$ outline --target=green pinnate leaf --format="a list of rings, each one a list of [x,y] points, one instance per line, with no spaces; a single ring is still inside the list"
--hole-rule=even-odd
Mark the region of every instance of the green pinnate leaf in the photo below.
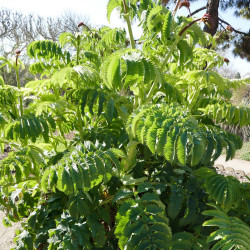
[[[162,31],[162,38],[164,41],[168,39],[169,39],[171,31],[172,19],[172,15],[170,11],[165,15]]]

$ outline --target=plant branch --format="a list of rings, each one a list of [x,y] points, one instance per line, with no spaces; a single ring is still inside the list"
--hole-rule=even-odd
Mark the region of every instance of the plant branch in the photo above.
[[[176,38],[170,50],[167,55],[162,64],[161,69],[163,71],[169,59],[172,54],[174,49],[178,43],[181,39],[182,36],[187,29],[195,23],[200,20],[202,20],[202,18],[197,18],[199,19],[196,19],[191,22],[186,26],[185,27],[179,34]]]
[[[151,99],[153,95],[154,90],[156,87],[158,82],[157,79],[155,79],[152,85],[148,94],[144,103],[144,104],[148,104]]]
[[[20,105],[19,112],[21,117],[23,114],[23,98],[21,92],[19,98]],[[14,70],[16,71],[16,77],[18,89],[21,90],[21,87],[20,82],[18,69]]]
[[[131,24],[127,10],[127,6],[125,0],[123,0],[124,11],[125,13],[124,17],[127,23],[129,35],[130,37],[131,48],[134,49],[135,49],[135,45],[132,29]]]
[[[196,19],[189,23],[179,34],[180,38],[182,36],[185,31],[195,23],[200,20],[201,20],[201,18],[197,18],[199,19]]]
[[[190,17],[196,14],[201,11],[206,9],[206,6],[204,6],[196,10],[187,16],[188,17]]]
[[[177,36],[177,37],[172,45],[172,46],[165,59],[164,60],[160,69],[162,70],[160,71],[163,71],[169,59],[173,52],[173,51],[180,40],[180,36]]]
[[[79,131],[81,140],[83,141],[84,136],[83,125],[82,119],[81,112],[79,104],[78,104],[77,108],[77,112],[78,126]],[[81,37],[79,35],[77,42],[77,55],[76,64],[79,65],[79,61],[80,47],[80,41]],[[76,88],[79,89],[79,75],[77,75]]]
[[[35,177],[27,177],[27,178],[18,182],[14,183],[9,183],[5,185],[2,186],[2,188],[8,188],[6,187],[14,186],[23,182],[30,181],[37,181],[39,183],[38,179]]]
[[[225,28],[224,30],[222,30],[218,36],[217,36],[215,40],[217,41],[226,30]]]
[[[233,31],[236,33],[243,35],[249,36],[250,34],[248,33],[242,32],[233,28]],[[219,21],[227,25],[228,25],[232,26],[227,22],[225,21],[220,18],[219,17]]]
[[[178,0],[176,4],[173,12],[172,13],[173,18],[174,17],[179,7],[181,0]]]

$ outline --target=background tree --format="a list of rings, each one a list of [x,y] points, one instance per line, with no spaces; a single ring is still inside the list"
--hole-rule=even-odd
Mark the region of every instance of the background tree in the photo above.
[[[221,8],[223,9],[232,8],[236,8],[234,13],[235,13],[236,16],[240,16],[249,19],[250,17],[250,4],[248,0],[222,0],[221,3]]]
[[[240,73],[238,72],[237,71],[236,78],[238,79],[242,78],[241,77]]]
[[[44,17],[37,15],[31,14],[25,15],[25,14],[8,9],[2,9],[0,12],[0,40],[1,44],[8,44],[8,49],[5,45],[3,52],[5,57],[13,53],[16,49],[20,49],[22,51],[26,48],[28,44],[34,41],[39,40],[50,40],[57,41],[60,34],[64,32],[70,32],[74,33],[80,31],[78,27],[74,24],[81,22],[88,24],[88,19],[83,15],[78,15],[74,13],[70,12],[66,12],[59,17]]]
[[[20,77],[21,85],[23,86],[25,82],[31,80],[31,75],[28,70],[30,62],[30,59],[27,57],[26,52],[27,46],[32,42],[38,40],[48,40],[57,41],[61,33],[66,32],[75,33],[80,31],[78,26],[76,24],[83,21],[85,23],[89,25],[87,17],[83,15],[78,15],[72,12],[66,12],[59,17],[51,18],[53,17],[43,17],[38,15],[30,14],[26,15],[22,13],[8,9],[0,9],[0,56],[10,57],[14,56],[15,52],[17,49],[22,52],[20,56],[24,63],[24,67],[20,71]],[[5,82],[11,85],[16,85],[16,78],[15,74],[13,70],[7,70],[1,67],[0,72]]]
[[[224,20],[219,17],[220,12],[231,8],[235,9],[234,13],[235,15],[246,19],[250,19],[250,2],[247,0],[208,0],[207,4],[196,10],[191,13],[191,17],[197,13],[206,9],[207,13],[212,16],[213,21],[213,25],[209,28],[206,24],[204,27],[204,31],[214,36],[219,35],[228,26],[232,26],[232,34],[230,35],[223,33],[219,42],[223,48],[229,47],[229,42],[234,45],[235,48],[233,50],[234,55],[240,56],[242,59],[246,59],[250,62],[250,28],[248,32],[243,32],[235,28],[233,23],[228,20]],[[162,1],[162,3],[167,4],[171,4],[171,1]],[[194,3],[197,0],[189,0]],[[189,2],[189,1],[176,1],[179,2]]]

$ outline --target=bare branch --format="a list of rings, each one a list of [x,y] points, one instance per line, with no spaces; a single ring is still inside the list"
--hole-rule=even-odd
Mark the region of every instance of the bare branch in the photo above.
[[[175,6],[174,11],[173,10],[172,14],[174,17],[179,7],[181,0],[177,0],[177,2]]]
[[[250,34],[248,33],[242,32],[233,28],[234,32],[242,35],[249,36]],[[219,17],[219,21],[227,25],[233,26],[231,25],[227,22],[223,20],[220,18]]]
[[[196,10],[187,16],[188,17],[190,17],[201,11],[206,9],[206,6],[204,6]]]
[[[15,12],[9,9],[0,9],[0,44],[4,44],[3,48],[4,52],[11,53],[18,48],[24,48],[28,46],[28,44],[36,40],[50,40],[57,41],[61,33],[66,32],[74,33],[80,31],[77,25],[80,22],[84,21],[85,24],[88,24],[88,20],[85,16],[74,13],[69,11],[65,12],[62,16],[54,18],[48,17],[47,18],[31,14],[26,15],[18,12]]]

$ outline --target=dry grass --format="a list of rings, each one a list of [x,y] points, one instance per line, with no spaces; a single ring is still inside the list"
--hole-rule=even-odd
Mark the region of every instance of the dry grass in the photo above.
[[[235,158],[244,160],[249,161],[250,161],[250,126],[245,126],[241,128],[237,126],[237,127],[227,125],[229,126],[223,126],[226,130],[239,135],[244,141],[242,149],[237,151],[235,157]],[[250,108],[250,84],[246,84],[246,85],[242,87],[236,91],[233,92],[233,95],[231,100],[233,104],[237,106],[240,105],[246,106]]]
[[[246,85],[237,90],[233,92],[233,96],[232,96],[231,100],[234,105],[243,105],[249,107],[250,107],[250,84],[246,84]]]
[[[242,149],[236,152],[235,158],[241,159],[243,160],[250,161],[250,142],[245,142],[243,145]]]

